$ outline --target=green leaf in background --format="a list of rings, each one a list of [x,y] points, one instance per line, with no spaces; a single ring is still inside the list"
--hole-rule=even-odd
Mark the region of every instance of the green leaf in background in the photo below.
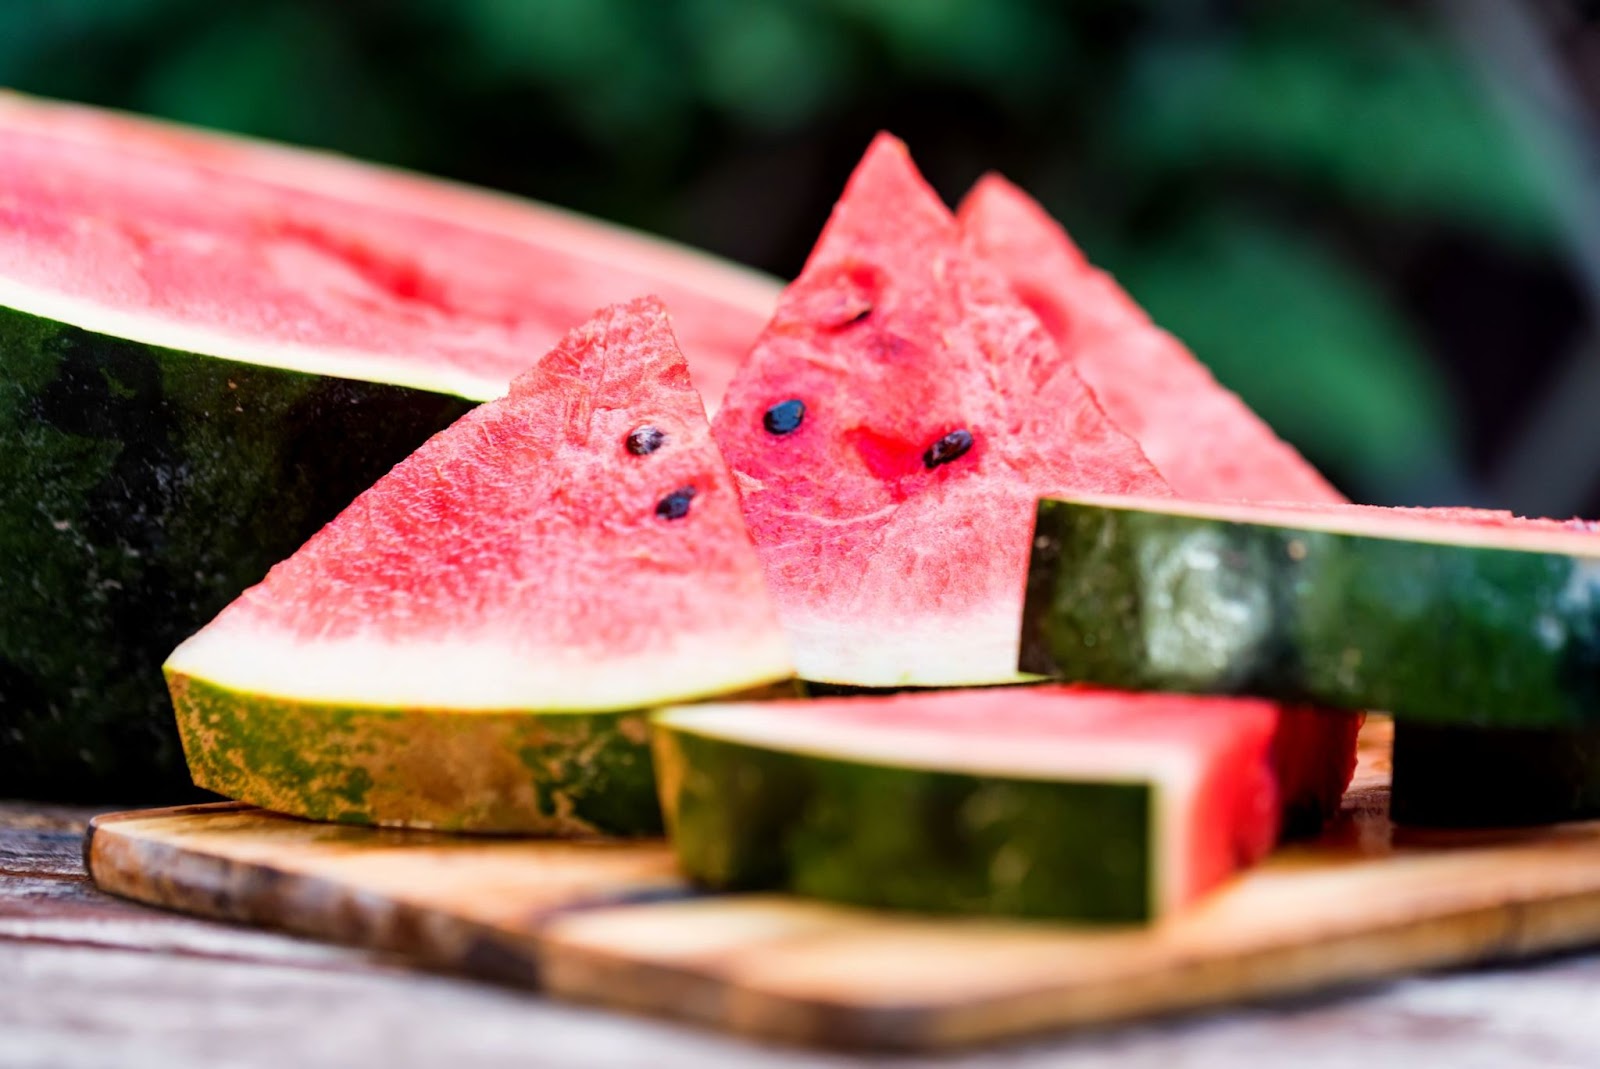
[[[752,127],[778,131],[794,128],[845,95],[854,76],[855,61],[848,39],[837,22],[821,17],[810,3],[795,2],[751,4],[745,0],[687,0],[679,6],[679,25],[693,57],[693,76],[703,96],[723,112]]]
[[[1341,196],[1361,212],[1376,207],[1397,216],[1440,219],[1492,230],[1514,240],[1548,241],[1560,227],[1549,195],[1557,162],[1521,150],[1518,133],[1493,111],[1467,64],[1447,36],[1370,4],[1285,4],[1245,33],[1170,35],[1145,47],[1136,57],[1114,128],[1129,169],[1149,177],[1175,170],[1232,168],[1272,174]]]
[[[1159,323],[1180,337],[1266,420],[1315,459],[1334,464],[1343,483],[1375,501],[1414,503],[1434,487],[1460,485],[1460,456],[1449,393],[1442,378],[1400,316],[1369,280],[1316,240],[1237,211],[1202,216],[1156,247],[1141,250],[1127,261],[1122,280]]]
[[[333,148],[369,158],[407,162],[410,156],[405,119],[335,24],[290,3],[223,8],[187,22],[183,31],[168,42],[164,62],[151,68],[133,97],[138,109],[180,121],[291,142]]]
[[[1071,35],[1059,11],[1049,4],[1020,0],[829,0],[829,6],[841,16],[854,20],[882,41],[896,61],[910,70],[932,72],[1012,103],[1043,90],[1053,74],[1071,61]]]

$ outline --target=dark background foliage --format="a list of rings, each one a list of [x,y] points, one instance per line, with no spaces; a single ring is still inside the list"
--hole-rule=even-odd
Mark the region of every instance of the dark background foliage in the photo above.
[[[0,5],[0,82],[21,89],[322,147],[514,191],[661,232],[789,277],[796,271],[853,162],[876,128],[900,133],[939,190],[953,202],[984,169],[1000,169],[1031,190],[1169,327],[1358,499],[1387,502],[1475,502],[1549,513],[1600,512],[1600,367],[1589,314],[1600,285],[1600,218],[1592,135],[1600,93],[1593,5],[1561,0],[1323,0],[252,0],[12,0]]]

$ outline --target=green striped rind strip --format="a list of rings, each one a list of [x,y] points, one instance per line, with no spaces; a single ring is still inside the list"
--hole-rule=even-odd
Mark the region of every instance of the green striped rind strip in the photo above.
[[[1064,782],[987,776],[878,764],[761,746],[695,732],[693,710],[678,709],[657,716],[653,734],[661,797],[680,864],[691,879],[716,889],[778,889],[853,904],[941,913],[989,914],[1111,923],[1142,923],[1155,917],[1156,847],[1152,831],[1157,803],[1153,784],[1123,782]]]
[[[1062,501],[1040,502],[1022,626],[1022,669],[1125,688],[1242,694],[1392,712],[1396,717],[1439,724],[1531,728],[1600,724],[1600,562],[1553,553],[1410,541]]]
[[[662,830],[651,765],[646,714],[639,711],[588,713],[485,712],[346,706],[240,693],[200,679],[172,673],[168,681],[194,783],[226,796],[288,814],[318,820],[473,831],[568,835],[651,835]]]
[[[0,787],[5,793],[34,798],[169,800],[190,790],[159,667],[171,650],[300,545],[358,494],[430,436],[473,406],[465,400],[413,389],[267,368],[131,342],[0,307]]]

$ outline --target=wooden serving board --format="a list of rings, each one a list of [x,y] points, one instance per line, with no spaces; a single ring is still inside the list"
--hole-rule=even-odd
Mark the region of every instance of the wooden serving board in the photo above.
[[[1150,930],[1090,931],[1049,924],[918,917],[844,908],[779,895],[699,895],[677,877],[666,845],[478,838],[307,823],[231,803],[108,815],[93,821],[85,848],[90,873],[106,891],[169,908],[396,952],[429,966],[541,988],[556,996],[689,1019],[732,1031],[802,1043],[893,1049],[940,1048],[1320,989],[1431,968],[1521,957],[1600,941],[1600,822],[1492,833],[1421,833],[1394,829],[1386,818],[1389,724],[1377,720],[1363,735],[1362,763],[1340,821],[1318,842],[1285,850],[1199,907]]]

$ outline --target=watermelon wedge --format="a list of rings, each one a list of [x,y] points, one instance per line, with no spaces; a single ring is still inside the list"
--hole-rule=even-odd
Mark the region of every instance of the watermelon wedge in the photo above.
[[[1284,442],[1234,394],[1222,387],[1177,339],[1157,327],[1110,275],[1090,265],[1065,231],[1037,202],[998,174],[982,178],[962,201],[958,213],[965,237],[1006,274],[1021,299],[1039,316],[1062,352],[1094,390],[1109,416],[1136,439],[1179,497],[1201,500],[1248,499],[1329,504],[1345,500],[1290,446]],[[1288,804],[1286,830],[1296,834],[1315,831],[1336,810],[1352,771],[1363,713],[1325,710],[1321,716],[1301,715],[1290,720],[1297,730],[1280,733],[1281,761]]]
[[[422,446],[169,657],[165,669],[194,782],[233,798],[313,819],[489,831],[638,834],[660,830],[642,710],[670,702],[767,688],[793,675],[788,652],[739,511],[736,494],[659,302],[650,299],[604,310],[513,383],[507,397],[480,407]]]
[[[1265,701],[1133,694],[1043,686],[758,704],[719,703],[664,711],[655,718],[655,750],[663,805],[681,865],[692,878],[715,889],[775,888],[867,906],[1118,923],[1149,922],[1195,900],[1268,852],[1277,839],[1280,805],[1275,740],[1287,718],[1310,715]]]
[[[902,143],[880,134],[856,170],[806,265],[737,374],[712,428],[738,480],[742,504],[806,680],[869,687],[987,684],[1016,680],[1017,634],[1034,501],[1042,494],[1070,492],[1165,494],[1167,487],[1133,441],[1106,418],[1089,390],[997,270],[965,251],[955,219],[919,175]]]
[[[999,175],[991,174],[978,181],[958,208],[963,232],[982,254],[1005,273],[1020,296],[1046,326],[1060,350],[1089,385],[1111,419],[1135,439],[1178,496],[1203,500],[1242,500],[1334,503],[1345,500],[1323,477],[1232,392],[1221,386],[1179,340],[1157,327],[1110,275],[1090,265],[1060,225],[1030,196]]]
[[[1102,497],[1040,502],[1023,625],[1023,669],[1110,686],[1257,695],[1350,708],[1383,709],[1397,718],[1446,726],[1533,729],[1600,726],[1600,539],[1591,523],[1517,518],[1502,512],[1467,509],[1390,509],[1366,506],[1235,505]]]
[[[776,303],[776,283],[695,252],[540,205],[325,156],[0,93],[0,553],[0,782],[12,796],[162,800],[187,785],[159,669],[161,658],[404,456],[479,401],[499,396],[527,363],[602,304],[654,291],[671,302],[696,382],[713,403]]]

